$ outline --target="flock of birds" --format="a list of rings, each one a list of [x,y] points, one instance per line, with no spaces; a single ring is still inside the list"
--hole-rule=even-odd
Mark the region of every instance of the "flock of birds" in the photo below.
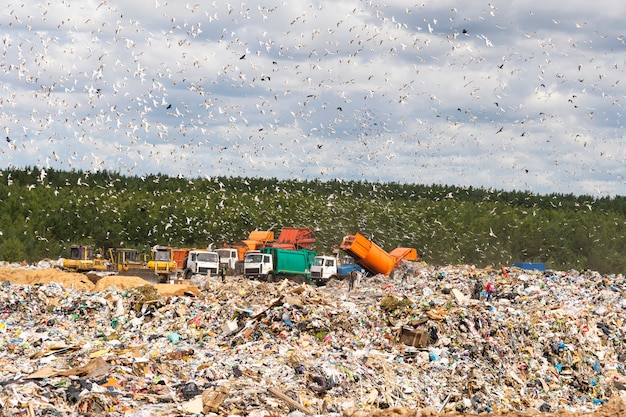
[[[547,16],[540,2],[530,2],[523,14],[492,3],[452,8],[417,3],[410,6],[358,1],[339,4],[322,2],[203,3],[181,5],[159,0],[149,6],[103,1],[98,3],[67,1],[59,5],[14,3],[4,8],[0,21],[2,44],[0,63],[0,117],[6,141],[0,149],[5,166],[34,166],[86,170],[111,170],[134,176],[157,172],[194,177],[221,175],[290,178],[336,178],[478,186],[548,192],[584,192],[590,194],[625,194],[626,153],[621,142],[624,60],[624,38],[609,26],[592,28],[592,15],[571,21],[565,13]]]

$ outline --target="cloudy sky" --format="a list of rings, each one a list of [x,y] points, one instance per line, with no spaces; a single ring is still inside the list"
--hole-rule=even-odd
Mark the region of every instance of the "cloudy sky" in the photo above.
[[[111,170],[134,177],[153,172],[190,177],[233,176],[351,180],[454,185],[548,193],[588,194],[596,197],[626,195],[626,143],[622,140],[626,97],[626,52],[624,22],[626,3],[604,0],[419,1],[384,0],[223,2],[68,0],[56,3],[15,1],[3,9],[0,22],[2,56],[0,60],[0,119],[6,138],[1,141],[0,168],[33,166],[90,171]]]

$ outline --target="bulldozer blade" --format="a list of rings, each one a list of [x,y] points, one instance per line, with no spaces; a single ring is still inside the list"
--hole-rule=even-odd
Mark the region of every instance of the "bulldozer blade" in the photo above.
[[[160,283],[160,278],[158,274],[154,270],[145,268],[140,268],[136,269],[132,269],[119,271],[119,276],[135,276],[143,279],[154,285]]]

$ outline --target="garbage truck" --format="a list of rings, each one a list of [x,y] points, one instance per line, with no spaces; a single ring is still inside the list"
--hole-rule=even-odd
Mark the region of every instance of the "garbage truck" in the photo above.
[[[410,261],[418,261],[418,256],[416,248],[396,248],[390,254],[358,232],[354,235],[349,235],[345,236],[339,248],[355,259],[356,263],[364,267],[367,271],[373,275],[378,274],[389,275],[403,260]]]
[[[222,268],[226,268],[229,275],[235,274],[237,275],[241,274],[242,266],[243,262],[239,260],[239,254],[237,249],[233,248],[220,248],[215,250],[219,254],[220,271]]]
[[[311,266],[311,280],[318,285],[324,285],[331,279],[343,279],[347,277],[350,272],[355,271],[362,273],[365,272],[364,268],[357,264],[352,256],[346,256],[342,258],[339,258],[335,256],[316,256]]]
[[[235,250],[237,254],[237,260],[243,264],[245,254],[250,251],[256,251],[274,241],[274,232],[270,230],[266,231],[257,231],[251,231],[247,239],[231,244],[225,244],[222,249],[226,249]],[[233,255],[231,251],[229,257]]]
[[[220,258],[218,253],[214,251],[193,249],[188,252],[184,265],[183,275],[184,279],[190,279],[192,275],[197,274],[212,276],[216,276],[218,273],[218,269],[220,265]]]
[[[240,263],[244,261],[245,254],[249,251],[255,251],[265,247],[270,247],[293,250],[302,249],[311,249],[315,241],[314,231],[307,227],[283,227],[280,232],[278,239],[275,241],[274,232],[270,230],[264,231],[257,230],[250,233],[247,239],[231,244],[225,244],[222,249],[236,250],[237,256]],[[227,267],[238,272],[236,261],[230,261]],[[225,256],[219,255],[225,259],[232,259],[232,252],[227,253],[229,254],[224,253]]]
[[[262,248],[257,251],[250,251],[245,255],[244,262],[244,277],[251,278],[273,282],[277,280],[287,278],[300,283],[310,282],[310,269],[316,253],[307,249],[292,250],[267,247]]]

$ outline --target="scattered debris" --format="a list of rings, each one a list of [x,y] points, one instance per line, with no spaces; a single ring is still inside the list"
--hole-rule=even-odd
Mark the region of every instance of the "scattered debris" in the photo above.
[[[298,415],[372,416],[377,415],[435,415],[441,413],[523,412],[572,414],[608,410],[619,415],[625,408],[619,399],[625,394],[626,281],[622,275],[604,276],[593,272],[508,270],[506,275],[492,269],[478,270],[470,266],[433,267],[415,262],[410,276],[395,279],[380,275],[364,278],[358,287],[349,292],[347,281],[331,280],[322,288],[286,280],[274,284],[230,276],[224,283],[217,277],[208,278],[202,291],[193,286],[163,284],[155,285],[125,277],[116,277],[98,289],[80,274],[70,274],[51,268],[28,270],[13,267],[0,269],[0,405],[6,415],[66,415],[81,413],[116,415]],[[476,282],[493,282],[496,290],[488,300],[484,290],[475,295]]]

